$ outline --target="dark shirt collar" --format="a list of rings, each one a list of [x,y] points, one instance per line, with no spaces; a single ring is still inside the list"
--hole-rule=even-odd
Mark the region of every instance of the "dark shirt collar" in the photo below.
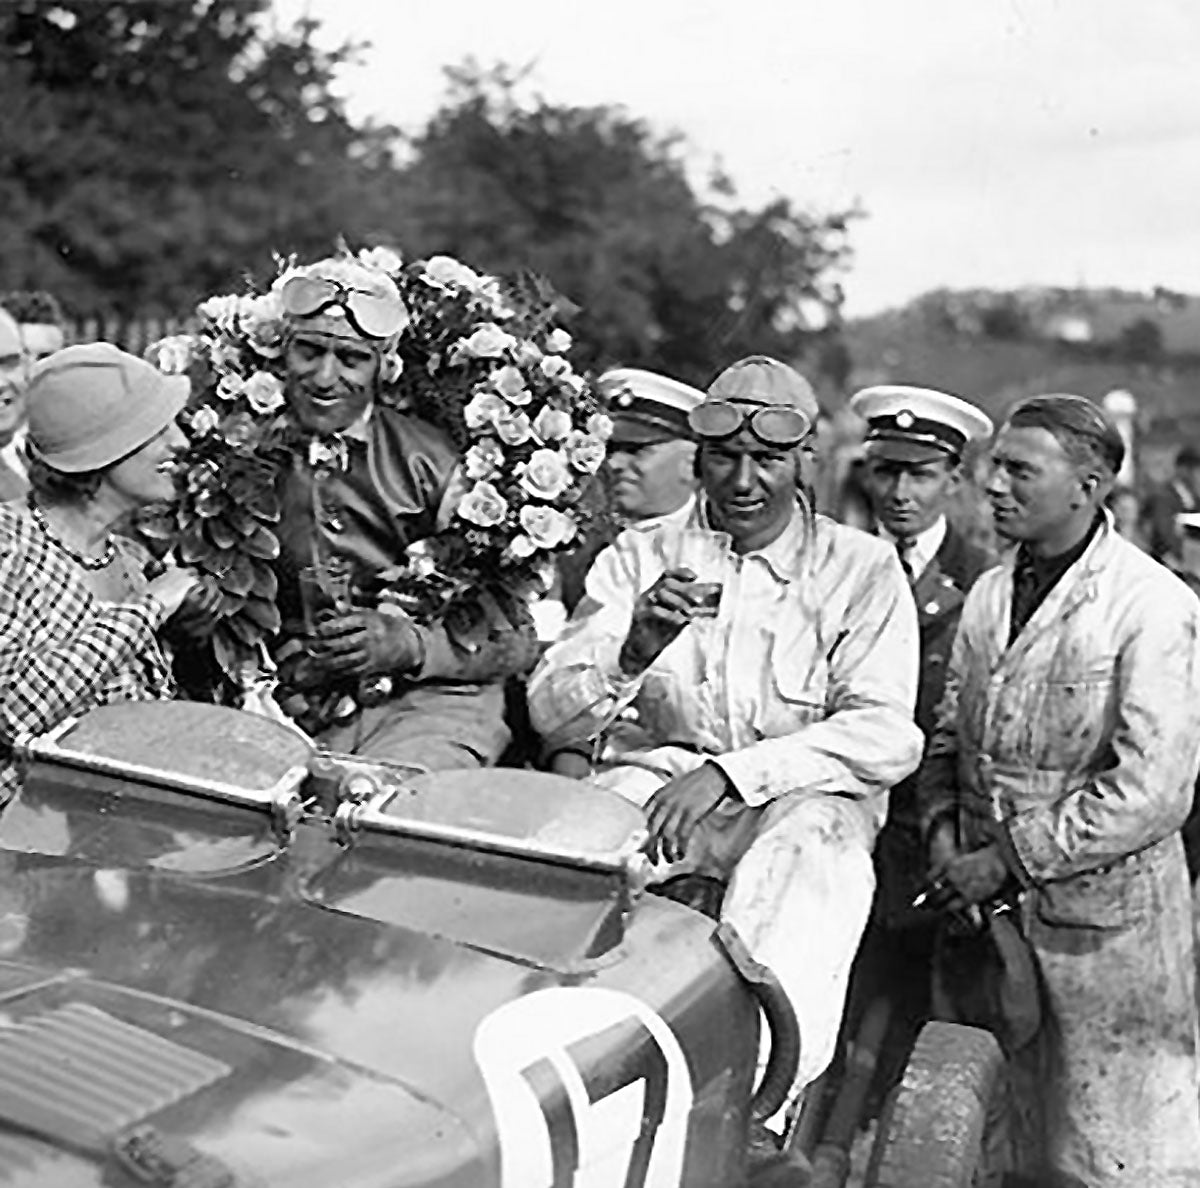
[[[1030,570],[1039,583],[1049,582],[1047,589],[1053,586],[1070,567],[1081,558],[1104,522],[1103,513],[1098,512],[1083,538],[1068,550],[1050,557],[1037,557],[1030,552],[1027,545],[1023,543],[1019,546],[1015,562],[1016,567]]]
[[[1014,564],[1012,609],[1009,641],[1014,641],[1024,627],[1068,569],[1082,557],[1105,521],[1104,514],[1099,511],[1085,536],[1068,550],[1051,557],[1035,557],[1024,544],[1019,545]]]

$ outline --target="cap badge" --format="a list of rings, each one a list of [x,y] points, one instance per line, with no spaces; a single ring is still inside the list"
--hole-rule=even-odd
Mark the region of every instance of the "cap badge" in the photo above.
[[[634,397],[629,391],[622,391],[618,396],[615,403],[620,407],[625,408],[630,406],[633,402]]]
[[[904,430],[910,429],[915,424],[915,417],[909,410],[902,410],[895,415],[895,423],[898,428]]]

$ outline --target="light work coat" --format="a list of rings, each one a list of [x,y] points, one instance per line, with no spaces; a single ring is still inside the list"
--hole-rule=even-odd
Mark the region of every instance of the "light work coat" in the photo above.
[[[1176,578],[1105,524],[1009,647],[1013,560],[982,575],[967,598],[952,655],[939,723],[920,773],[919,794],[927,821],[951,807],[957,813],[966,849],[997,841],[1024,887],[1023,920],[1043,978],[1045,1028],[1040,1041],[1017,1057],[1016,1088],[1036,1132],[1024,1134],[1021,1170],[1095,1188],[1153,1188],[1200,1183],[1200,1115],[1190,898],[1180,831],[1191,803],[1200,745],[1200,601]]]

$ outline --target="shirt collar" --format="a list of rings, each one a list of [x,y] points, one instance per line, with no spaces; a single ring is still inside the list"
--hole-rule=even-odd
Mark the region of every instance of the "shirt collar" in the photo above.
[[[365,444],[369,442],[369,428],[374,407],[373,403],[368,405],[359,418],[342,431],[342,436],[351,440],[357,441]]]
[[[684,525],[691,517],[696,505],[696,496],[692,495],[678,508],[672,511],[629,522],[627,528],[640,532],[648,532],[658,528],[675,524]]]
[[[948,530],[947,519],[943,514],[928,528],[911,538],[911,546],[907,555],[909,565],[914,575],[919,576],[930,564],[943,544]],[[894,545],[897,537],[881,524],[877,527],[877,534],[883,539]]]
[[[1073,565],[1082,558],[1100,531],[1111,522],[1110,513],[1101,509],[1097,514],[1084,537],[1072,547],[1064,552],[1048,558],[1035,557],[1024,544],[1017,547],[1015,567],[1031,573],[1036,581],[1054,583]]]
[[[803,560],[803,553],[809,530],[805,514],[799,503],[794,502],[789,520],[783,531],[774,541],[760,549],[738,555],[741,560],[760,559],[777,581],[786,584],[800,577]],[[706,501],[701,499],[697,501],[695,520],[704,527],[711,528],[707,514]]]

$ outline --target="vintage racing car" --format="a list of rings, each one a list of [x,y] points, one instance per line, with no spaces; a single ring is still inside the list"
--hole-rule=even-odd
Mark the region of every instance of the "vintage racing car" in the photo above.
[[[770,974],[749,960],[734,934],[697,912],[644,890],[641,813],[613,795],[553,775],[501,769],[429,775],[319,752],[287,726],[229,709],[185,703],[145,703],[103,707],[18,746],[25,786],[0,819],[0,1185],[48,1188],[735,1188],[745,1182],[744,1143],[752,1115],[773,1113],[796,1067],[795,1021]],[[971,1183],[985,1093],[973,1069],[961,1127],[950,1135],[936,1075],[877,1144],[870,1175],[879,1186]],[[770,1030],[771,1059],[755,1087],[761,1018]],[[920,1121],[926,1106],[941,1134]]]

